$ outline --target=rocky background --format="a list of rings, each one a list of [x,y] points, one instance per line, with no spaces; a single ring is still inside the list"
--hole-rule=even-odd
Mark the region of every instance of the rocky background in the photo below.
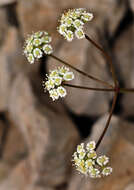
[[[107,154],[111,159],[111,164],[114,169],[113,175],[104,179],[94,180],[80,176],[72,166],[71,160],[71,156],[78,143],[92,139],[97,140],[105,125],[112,99],[112,94],[110,93],[84,91],[77,89],[68,88],[68,96],[63,100],[52,102],[48,96],[48,94],[44,94],[41,83],[44,76],[48,69],[57,66],[59,63],[50,58],[44,57],[40,62],[30,65],[22,54],[24,40],[27,35],[33,31],[43,30],[47,30],[53,35],[53,44],[56,55],[73,64],[79,68],[104,80],[112,82],[109,69],[105,59],[92,45],[85,40],[75,40],[69,44],[56,32],[57,22],[59,17],[63,10],[68,8],[85,7],[94,13],[95,19],[86,26],[86,33],[101,44],[111,57],[113,61],[118,79],[122,87],[134,87],[134,24],[133,20],[134,8],[134,0],[67,0],[0,0],[0,190],[87,190],[134,190],[134,94],[127,94],[119,96],[115,111],[108,131],[98,150],[98,152]],[[96,87],[101,87],[96,83],[77,74],[73,84],[86,85]]]

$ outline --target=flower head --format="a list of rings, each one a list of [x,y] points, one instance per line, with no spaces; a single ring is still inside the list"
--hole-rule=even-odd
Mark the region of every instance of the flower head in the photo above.
[[[83,32],[84,24],[85,23],[92,20],[93,16],[93,14],[88,12],[83,8],[78,8],[76,9],[70,9],[64,13],[63,13],[59,22],[60,22],[60,24],[58,28],[58,32],[62,35],[64,36],[67,41],[72,41],[74,38],[74,36],[79,39],[81,39],[85,37],[84,30]]]
[[[28,60],[28,62],[32,64],[36,59],[40,59],[43,55],[44,54],[51,54],[53,51],[52,46],[49,44],[51,41],[52,40],[50,35],[46,32],[44,31],[41,31],[34,33],[30,36],[28,38],[25,43],[24,49],[24,53],[26,56]]]
[[[66,96],[67,92],[65,88],[62,86],[63,82],[69,81],[74,79],[74,75],[72,71],[71,73],[69,70],[69,68],[62,66],[63,67],[59,67],[59,68],[54,70],[49,73],[50,74],[45,76],[47,76],[46,81],[43,81],[43,85],[45,89],[45,90],[49,91],[50,96],[53,100],[53,101],[58,99],[60,97],[62,98]]]
[[[81,144],[77,146],[77,150],[73,155],[73,161],[76,168],[79,172],[85,175],[87,175],[91,177],[92,178],[99,178],[103,176],[107,176],[111,174],[112,172],[112,168],[107,166],[108,162],[109,162],[109,158],[104,155],[102,156],[97,157],[96,150],[95,152],[96,144],[94,141],[90,141],[86,146],[82,142]]]

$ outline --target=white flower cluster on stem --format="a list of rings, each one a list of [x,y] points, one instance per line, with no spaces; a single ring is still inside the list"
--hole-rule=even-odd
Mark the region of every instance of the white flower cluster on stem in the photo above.
[[[52,41],[50,34],[49,36],[48,32],[43,31],[39,31],[39,32],[34,33],[28,37],[28,38],[25,43],[24,50],[24,54],[25,54],[27,58],[29,63],[34,63],[35,59],[38,59],[42,57],[44,53],[45,54],[51,54],[53,51],[51,44],[50,46],[51,39]]]
[[[63,14],[62,15],[60,20],[60,24],[58,28],[58,32],[62,35],[64,36],[67,41],[72,41],[74,37],[75,34],[76,38],[81,39],[85,37],[85,35],[83,29],[85,23],[92,20],[93,16],[93,14],[88,12],[83,8],[78,8],[76,9],[70,9]]]
[[[64,66],[60,67],[57,68],[59,69],[56,69],[50,72],[48,76],[47,74],[47,80],[45,81],[43,81],[43,85],[45,90],[49,91],[49,93],[50,97],[54,100],[52,101],[59,99],[59,97],[65,97],[67,93],[65,88],[62,86],[63,82],[68,81],[70,81],[74,79],[74,75],[72,71],[71,73],[68,68]]]
[[[96,146],[96,143],[94,141],[90,141],[86,146],[87,147],[84,147],[84,143],[81,143],[81,144],[77,146],[77,150],[73,155],[73,161],[76,168],[79,172],[91,177],[92,178],[99,178],[103,176],[107,176],[111,174],[112,172],[112,168],[106,165],[109,163],[109,158],[106,156],[105,155],[101,156],[97,156],[97,154],[95,150]]]

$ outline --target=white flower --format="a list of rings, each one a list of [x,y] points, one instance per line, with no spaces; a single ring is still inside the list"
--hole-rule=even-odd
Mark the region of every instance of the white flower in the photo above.
[[[52,40],[51,36],[46,35],[48,36],[44,36],[41,38],[41,42],[46,43],[50,43]]]
[[[104,155],[105,156],[100,156],[97,158],[97,162],[100,166],[104,166],[109,162],[109,158]]]
[[[92,150],[91,150],[87,153],[87,157],[91,159],[95,159],[97,156],[96,151]]]
[[[65,75],[67,71],[68,72],[69,72],[69,68],[68,68],[64,66],[61,66],[63,67],[59,68],[59,74],[61,75]]]
[[[47,81],[46,80],[45,85],[47,90],[49,91],[49,90],[54,88],[55,86],[55,81],[52,79],[51,79]]]
[[[79,153],[79,158],[82,159],[85,157],[86,153],[84,149]]]
[[[102,172],[103,175],[106,176],[110,175],[111,174],[113,169],[110,167],[105,167]]]
[[[73,22],[72,18],[68,18],[68,16],[65,20],[65,24],[67,27],[71,26],[71,25]]]
[[[78,8],[76,9],[70,9],[63,14],[62,14],[61,18],[59,22],[60,22],[60,24],[58,28],[58,32],[62,35],[64,36],[67,41],[72,41],[74,37],[74,33],[76,37],[76,38],[81,39],[85,37],[85,35],[83,29],[85,23],[92,20],[93,16],[93,14],[86,12],[86,10],[82,8]]]
[[[27,58],[30,63],[33,64],[34,62],[34,58],[33,54],[29,54]]]
[[[95,143],[93,140],[86,145],[86,149],[84,149],[84,143],[81,143],[81,144],[77,146],[77,151],[73,154],[73,158],[74,164],[77,170],[81,173],[85,175],[87,175],[91,177],[92,178],[101,178],[99,177],[110,175],[112,173],[112,169],[111,167],[107,167],[105,166],[108,162],[109,161],[108,157],[104,156],[99,156],[97,159],[97,155],[95,149]]]
[[[50,97],[54,100],[53,101],[57,100],[59,97],[59,95],[56,89],[51,89],[53,90],[49,90]]]
[[[89,168],[89,173],[91,178],[100,178],[101,177],[100,172],[99,170],[95,168],[91,168],[90,170]]]
[[[61,35],[65,35],[67,30],[66,27],[65,23],[64,25],[63,23],[61,26],[60,24],[59,30],[58,30]]]
[[[43,50],[45,53],[46,54],[51,54],[53,51],[52,46],[47,44],[43,46]]]
[[[42,52],[39,48],[35,48],[33,51],[33,54],[35,58],[41,58],[43,53]]]
[[[47,76],[46,78],[46,82],[43,83],[43,86],[45,90],[43,91],[47,90],[50,91],[50,90],[54,89],[57,91],[53,91],[49,94],[52,95],[49,97],[53,97],[53,100],[55,100],[61,97],[61,98],[65,97],[67,93],[66,89],[62,86],[62,83],[65,81],[73,80],[74,76],[73,72],[69,72],[69,68],[62,66],[63,67],[58,67],[58,69],[56,69],[52,71],[51,71],[49,75],[45,75]],[[54,93],[55,95],[52,94]],[[58,97],[57,95],[58,92]],[[64,77],[65,75],[65,79]],[[56,95],[56,99],[55,97]]]
[[[55,85],[57,85],[57,86],[61,85],[62,82],[62,78],[58,76],[59,77],[55,77],[54,80]]]
[[[43,34],[43,32],[46,36],[48,33],[44,31],[45,32],[41,31],[37,31],[39,32],[34,33],[34,37],[37,38],[41,37]]]
[[[79,29],[75,31],[75,34],[78,39],[82,39],[85,38],[85,35],[82,29]]]
[[[92,159],[89,159],[85,161],[85,167],[88,168],[92,168],[95,163]]]
[[[63,77],[65,81],[70,81],[74,79],[74,75],[73,72],[66,72]]]
[[[39,31],[39,32],[34,33],[30,36],[28,36],[28,38],[25,42],[24,49],[24,53],[28,60],[28,62],[33,63],[36,59],[40,59],[43,55],[44,53],[47,54],[51,54],[53,50],[52,51],[52,47],[49,43],[51,42],[51,37],[47,32],[43,31]]]
[[[33,41],[33,46],[34,44],[37,48],[40,44],[41,45],[42,42],[41,39],[37,38],[36,37]]]
[[[67,40],[67,41],[71,42],[73,40],[74,36],[72,31],[68,30],[66,33],[65,37]]]
[[[81,143],[81,144],[77,146],[77,152],[79,153],[84,150],[84,143]]]
[[[26,51],[29,53],[31,53],[33,49],[33,45],[30,43],[29,42],[25,50]]]
[[[49,78],[58,77],[59,76],[59,72],[56,68],[56,70],[51,71],[49,75]]]
[[[77,19],[73,22],[75,28],[77,29],[81,29],[84,24],[81,20]]]
[[[93,15],[94,14],[85,12],[81,14],[83,15],[81,17],[83,21],[88,22],[86,21],[91,21],[93,19]]]
[[[65,88],[61,86],[57,88],[57,91],[60,97],[65,97],[67,93]]]
[[[89,141],[91,142],[87,143],[86,148],[88,150],[94,150],[96,146],[96,145],[95,141]]]

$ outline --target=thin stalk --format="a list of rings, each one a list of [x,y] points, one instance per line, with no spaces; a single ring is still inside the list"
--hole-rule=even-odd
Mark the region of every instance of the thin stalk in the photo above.
[[[80,70],[68,63],[59,58],[52,54],[50,56],[54,59],[69,67],[73,69],[83,75],[95,81],[104,85],[108,87],[112,88],[114,87],[110,84],[106,82],[95,77],[84,72]]]
[[[107,130],[109,126],[109,124],[111,120],[114,109],[116,104],[118,93],[118,91],[116,91],[114,97],[111,110],[110,109],[110,113],[107,121],[104,129],[96,145],[96,151],[97,149],[98,148],[100,144],[103,139],[103,137],[104,137]]]
[[[114,87],[113,89],[99,88],[86,87],[77,85],[67,84],[65,83],[62,85],[74,88],[82,89],[96,91],[100,91],[104,92],[105,91],[110,92],[114,92],[115,91]]]
[[[121,93],[134,93],[134,88],[120,88],[119,91]]]
[[[106,58],[110,66],[111,74],[112,72],[112,77],[114,81],[115,86],[119,85],[118,84],[118,80],[117,82],[115,71],[113,66],[112,61],[109,55],[105,52],[103,48],[99,45],[87,35],[85,33],[85,38],[90,42],[98,49],[101,51]]]

